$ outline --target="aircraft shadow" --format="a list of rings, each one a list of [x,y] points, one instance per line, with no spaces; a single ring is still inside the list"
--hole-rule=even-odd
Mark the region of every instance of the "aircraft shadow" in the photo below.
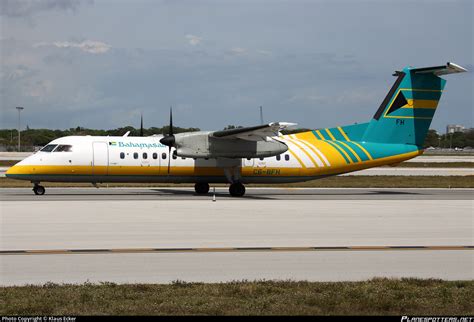
[[[213,193],[211,191],[207,194],[201,195],[203,194],[198,194],[191,190],[178,190],[171,188],[165,188],[161,189],[159,188],[155,188],[151,190],[153,190],[164,194],[183,195],[189,196],[208,197],[212,197]],[[273,199],[273,198],[265,196],[253,195],[247,194],[242,197],[235,198],[236,200],[241,199],[256,199],[269,200]],[[217,197],[219,197],[232,198],[229,193],[221,192],[217,192],[217,190],[215,194],[217,199]]]

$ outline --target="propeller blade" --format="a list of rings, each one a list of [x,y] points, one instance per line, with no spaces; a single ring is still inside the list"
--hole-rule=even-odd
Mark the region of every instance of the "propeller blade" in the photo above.
[[[144,136],[143,121],[143,116],[141,113],[141,117],[140,130],[140,136],[142,137]]]
[[[160,143],[169,147],[168,152],[168,176],[170,173],[170,165],[172,156],[171,152],[171,148],[175,146],[175,142],[176,142],[173,129],[172,111],[172,107],[170,107],[170,117],[169,130],[167,135],[165,135],[161,140],[160,138]]]
[[[166,135],[159,141],[164,145],[169,146],[170,148],[175,145],[175,137],[173,131],[172,111],[172,107],[170,107],[170,119],[168,135]]]
[[[170,120],[169,131],[169,135],[172,136],[174,135],[173,130],[172,112],[172,107],[170,107]]]

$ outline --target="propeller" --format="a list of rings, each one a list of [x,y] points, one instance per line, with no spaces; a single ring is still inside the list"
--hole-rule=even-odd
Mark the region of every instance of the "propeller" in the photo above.
[[[143,121],[143,114],[141,114],[141,118],[140,129],[140,136],[142,137],[144,136]]]
[[[175,137],[173,131],[172,113],[172,109],[170,106],[170,116],[169,131],[167,135],[165,135],[161,140],[160,138],[160,143],[169,147],[168,160],[168,175],[170,172],[171,152],[171,148],[175,146]]]

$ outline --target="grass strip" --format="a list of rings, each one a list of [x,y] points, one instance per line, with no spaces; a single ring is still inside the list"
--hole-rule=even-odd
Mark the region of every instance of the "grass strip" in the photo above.
[[[40,286],[0,287],[0,315],[155,315],[329,315],[427,315],[434,316],[457,315],[466,316],[474,314],[474,281],[454,281],[411,279],[405,279],[376,279],[358,282],[324,282],[262,281],[250,282],[244,281],[214,284],[175,282],[171,284],[128,284],[120,285],[112,283],[69,285],[47,284]]]

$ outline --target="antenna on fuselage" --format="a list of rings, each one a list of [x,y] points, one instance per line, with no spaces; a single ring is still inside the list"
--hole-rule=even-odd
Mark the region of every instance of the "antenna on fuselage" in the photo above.
[[[263,108],[262,106],[258,107],[260,108],[260,122],[263,126],[264,123],[263,116]]]
[[[141,112],[141,116],[140,131],[140,136],[142,137],[144,136],[143,125],[143,115]]]

